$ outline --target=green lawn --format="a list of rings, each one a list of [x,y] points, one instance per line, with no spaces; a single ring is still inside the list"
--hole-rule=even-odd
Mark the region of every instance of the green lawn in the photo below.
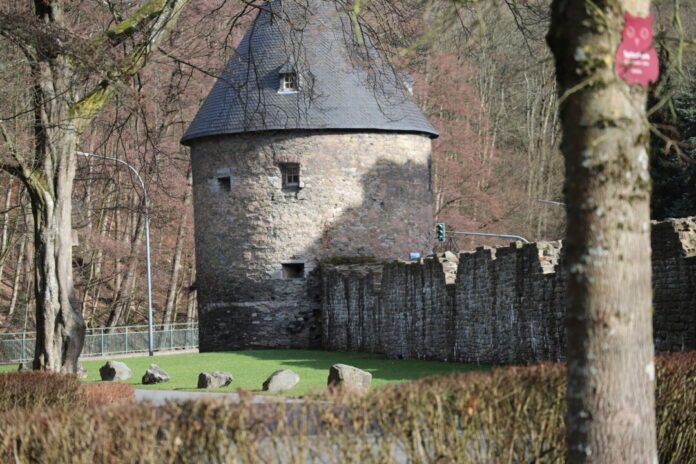
[[[456,363],[432,362],[404,360],[390,360],[378,355],[359,353],[350,353],[298,350],[250,350],[233,352],[163,355],[152,357],[139,357],[116,359],[124,362],[132,369],[133,377],[126,382],[137,388],[151,388],[171,390],[195,390],[199,372],[220,370],[232,372],[234,380],[230,386],[215,391],[235,391],[239,388],[254,391],[259,391],[264,380],[273,372],[280,369],[291,369],[299,375],[301,380],[296,388],[286,393],[295,396],[301,396],[310,390],[325,387],[330,366],[336,363],[349,364],[372,373],[373,377],[372,386],[376,386],[407,381],[440,373],[471,371],[482,367]],[[169,382],[156,385],[142,385],[141,379],[150,363],[155,363],[167,372],[172,378]],[[81,362],[88,370],[89,375],[85,382],[100,382],[98,368],[107,362],[103,360],[95,361],[85,360]],[[13,366],[0,366],[0,372],[17,369]]]

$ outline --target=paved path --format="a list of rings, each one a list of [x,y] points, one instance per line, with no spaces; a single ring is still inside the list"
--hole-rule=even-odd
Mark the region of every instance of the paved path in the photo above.
[[[135,398],[138,403],[148,401],[158,406],[162,405],[169,401],[181,401],[201,399],[219,398],[238,403],[240,400],[239,394],[235,393],[207,392],[198,392],[148,389],[135,389]],[[303,400],[296,398],[286,398],[281,396],[261,395],[253,395],[251,402],[253,404],[264,404],[284,401],[287,403],[302,403]]]
[[[107,359],[129,358],[134,357],[147,357],[149,352],[145,351],[146,352],[128,353],[123,353],[106,355],[86,356],[80,357],[79,361],[87,361]],[[199,353],[198,347],[194,349],[168,350],[164,351],[155,351],[153,358],[154,359],[161,356],[183,354]]]

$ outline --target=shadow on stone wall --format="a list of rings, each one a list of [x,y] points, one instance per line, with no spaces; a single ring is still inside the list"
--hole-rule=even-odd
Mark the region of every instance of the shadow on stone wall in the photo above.
[[[361,179],[363,198],[360,205],[342,211],[340,215],[328,223],[321,237],[321,257],[334,256],[375,256],[381,258],[408,258],[410,252],[417,252],[425,255],[432,251],[432,231],[433,227],[432,198],[429,174],[425,166],[409,161],[400,164],[387,160],[379,160]]]
[[[320,260],[328,257],[371,256],[382,258],[394,256],[406,257],[412,252],[429,253],[432,248],[432,218],[430,180],[426,166],[412,162],[397,163],[380,159],[361,179],[363,190],[362,200],[359,205],[342,210],[329,220],[320,236],[296,255],[316,257],[316,262],[306,263],[307,273],[305,279],[269,279],[236,292],[246,296],[242,300],[230,295],[231,302],[201,304],[200,321],[200,351],[215,351],[256,348],[318,348],[322,347],[321,324],[321,293]],[[231,288],[240,287],[239,283],[230,283]]]

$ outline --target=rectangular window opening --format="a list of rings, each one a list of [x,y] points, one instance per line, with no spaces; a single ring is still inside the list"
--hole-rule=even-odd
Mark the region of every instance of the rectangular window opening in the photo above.
[[[232,191],[231,190],[231,178],[228,176],[224,177],[221,177],[217,178],[218,185],[220,189],[220,190],[228,192]]]
[[[282,176],[283,184],[283,188],[296,188],[300,186],[300,165],[295,163],[288,163],[280,165]]]
[[[296,73],[280,73],[280,82],[279,93],[294,93],[298,91],[298,79]]]
[[[304,279],[304,263],[282,263],[282,275],[283,279]]]

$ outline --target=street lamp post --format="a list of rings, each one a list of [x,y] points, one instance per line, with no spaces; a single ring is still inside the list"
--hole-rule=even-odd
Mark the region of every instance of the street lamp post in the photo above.
[[[75,153],[80,156],[97,158],[101,159],[110,160],[126,165],[135,175],[139,181],[143,190],[144,196],[144,210],[145,220],[146,242],[146,256],[147,278],[148,308],[148,346],[149,356],[154,356],[153,331],[153,319],[152,296],[151,261],[150,242],[149,219],[149,199],[145,185],[143,180],[136,169],[131,165],[123,160],[111,157],[76,151]]]

